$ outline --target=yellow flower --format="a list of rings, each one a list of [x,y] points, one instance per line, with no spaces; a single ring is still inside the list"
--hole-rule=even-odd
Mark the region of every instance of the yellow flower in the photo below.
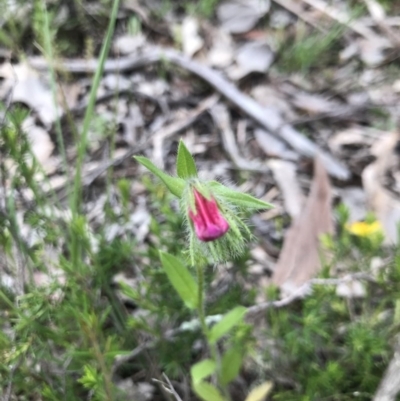
[[[383,234],[382,224],[378,221],[370,222],[365,222],[360,221],[349,224],[346,225],[346,228],[351,234],[362,237],[369,237],[378,233]]]

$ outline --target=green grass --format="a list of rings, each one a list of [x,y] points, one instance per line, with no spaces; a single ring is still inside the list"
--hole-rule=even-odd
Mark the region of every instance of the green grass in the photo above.
[[[306,27],[301,28],[301,23],[300,27],[292,44],[282,43],[280,54],[279,65],[283,71],[290,72],[299,71],[303,73],[307,73],[311,69],[315,67],[320,68],[335,63],[338,56],[338,43],[344,30],[341,25],[331,29],[326,35],[319,32],[310,33]]]

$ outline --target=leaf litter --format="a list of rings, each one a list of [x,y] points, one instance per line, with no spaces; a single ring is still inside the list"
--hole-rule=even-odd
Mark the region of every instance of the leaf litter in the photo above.
[[[350,222],[363,221],[371,211],[381,223],[388,243],[397,242],[397,225],[400,220],[400,178],[397,160],[398,133],[393,128],[400,119],[399,101],[400,93],[396,60],[393,52],[398,49],[399,17],[390,15],[374,0],[365,0],[369,17],[354,17],[342,7],[343,1],[304,0],[254,1],[229,0],[218,3],[212,25],[198,15],[184,15],[173,8],[162,17],[159,26],[149,17],[159,5],[157,1],[144,5],[134,1],[122,5],[123,12],[140,19],[143,25],[141,33],[121,32],[114,38],[114,52],[106,64],[106,73],[97,99],[95,118],[102,134],[92,139],[83,170],[87,213],[92,232],[104,222],[107,198],[102,195],[109,170],[117,178],[126,178],[133,182],[129,220],[109,226],[106,237],[108,241],[128,236],[136,237],[139,250],[147,241],[158,241],[150,235],[152,207],[140,185],[140,172],[131,160],[133,154],[142,152],[169,170],[177,139],[187,138],[207,179],[221,178],[236,183],[239,172],[246,174],[246,189],[264,199],[273,200],[277,208],[259,216],[255,224],[262,240],[252,248],[252,274],[266,286],[273,282],[281,288],[282,295],[297,297],[296,292],[321,270],[321,235],[334,233],[333,198],[349,206]],[[44,187],[56,189],[65,214],[54,205],[52,213],[60,214],[60,222],[69,218],[64,193],[69,179],[63,170],[55,132],[56,119],[66,122],[65,102],[79,125],[86,106],[90,80],[86,78],[97,68],[97,59],[83,58],[60,60],[59,66],[64,96],[58,95],[56,108],[50,87],[48,64],[45,59],[31,55],[26,60],[4,60],[0,67],[0,98],[12,105],[21,104],[31,112],[22,125],[32,145],[33,155],[43,167],[46,177],[39,177]],[[326,53],[319,54],[313,68],[292,72],[280,61],[293,42],[301,49],[302,42],[295,43],[302,29],[309,35],[322,35],[338,23],[342,24],[344,32]],[[354,280],[337,285],[337,295],[350,298],[366,296],[361,281]],[[34,280],[39,286],[60,278],[48,262],[49,272],[34,271]],[[64,131],[68,160],[73,166],[76,156],[72,132]],[[274,218],[288,218],[291,224],[282,231],[275,229]],[[119,279],[134,287],[143,279],[138,273],[134,280],[128,274]],[[171,43],[170,27],[179,26],[178,43]],[[290,54],[289,64],[301,65],[301,50],[298,55]],[[21,211],[26,200],[19,193],[15,199]],[[214,285],[223,289],[227,279],[225,273]],[[35,231],[26,225],[25,239],[35,237]],[[121,206],[116,202],[111,206],[116,214],[122,214]],[[47,249],[47,259],[52,258],[59,248]],[[115,185],[111,192],[116,199],[118,191]],[[24,285],[16,283],[15,287],[21,292]],[[110,150],[114,133],[115,150]],[[309,173],[314,160],[314,174]],[[334,179],[330,184],[327,173]]]

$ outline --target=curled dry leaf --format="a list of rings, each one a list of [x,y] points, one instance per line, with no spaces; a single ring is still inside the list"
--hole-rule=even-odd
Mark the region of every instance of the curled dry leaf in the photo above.
[[[376,139],[381,133],[380,131],[368,129],[364,127],[356,125],[337,132],[329,139],[329,147],[334,153],[338,153],[343,151],[347,146],[355,147],[363,147],[370,146],[374,143]]]
[[[259,41],[254,41],[252,42],[248,42],[241,46],[236,53],[236,65],[232,66],[228,71],[228,76],[232,79],[240,79],[252,72],[259,72],[261,73],[266,72],[274,60],[274,54],[268,45]]]
[[[38,116],[43,124],[49,127],[57,119],[57,109],[53,99],[52,93],[50,87],[37,72],[24,63],[21,63],[9,69],[2,69],[1,76],[8,81],[10,86],[12,89],[12,102],[15,103],[19,102],[24,104],[33,110],[37,112]]]
[[[119,54],[126,55],[134,52],[140,49],[145,43],[145,39],[144,35],[139,33],[135,35],[127,34],[121,36],[116,39],[114,45],[114,51]]]
[[[202,48],[204,42],[199,33],[199,27],[198,20],[190,16],[188,16],[183,19],[181,30],[183,51],[187,56],[193,56],[196,52]]]
[[[284,121],[289,121],[298,118],[298,115],[294,111],[286,96],[282,92],[282,91],[272,86],[266,85],[258,85],[251,90],[251,95],[262,107],[269,108],[273,109],[281,115]]]
[[[274,178],[282,192],[285,209],[290,216],[294,219],[300,215],[304,201],[304,198],[296,176],[296,165],[291,162],[277,159],[268,161],[268,166],[271,168]]]
[[[320,95],[314,94],[304,93],[296,93],[292,102],[298,108],[304,111],[310,115],[316,115],[331,112],[337,108],[340,107],[338,103],[328,99]]]
[[[336,288],[336,294],[338,297],[347,298],[363,298],[366,296],[366,292],[365,287],[361,281],[357,280],[350,280],[352,281],[348,281],[340,283]]]
[[[263,17],[269,10],[270,6],[270,0],[230,0],[220,4],[217,9],[217,15],[222,27],[229,32],[237,34],[247,32],[255,26],[259,19]]]
[[[33,117],[29,117],[24,120],[22,127],[26,134],[31,146],[31,150],[37,160],[41,163],[43,167],[47,170],[47,165],[53,169],[52,163],[47,163],[54,149],[54,144],[50,138],[49,134],[46,130],[39,126],[35,125]]]
[[[368,66],[373,67],[378,65],[385,61],[387,57],[386,51],[392,47],[390,42],[385,38],[376,38],[372,40],[368,39],[360,39],[358,45],[359,43],[359,47],[360,59]]]
[[[393,356],[386,370],[375,394],[372,401],[394,401],[398,399],[397,394],[400,393],[400,338],[398,335],[395,340],[395,344],[394,349]]]
[[[228,33],[222,29],[213,29],[212,32],[213,43],[211,48],[207,56],[209,64],[215,67],[224,68],[228,66],[232,63],[234,58],[233,41],[232,36]]]
[[[332,192],[327,173],[318,156],[314,163],[314,176],[309,196],[302,213],[293,223],[286,234],[282,250],[275,269],[273,279],[273,283],[281,287],[282,291],[288,295],[291,294],[317,274],[321,267],[320,252],[320,235],[333,233],[333,220],[331,204]]]

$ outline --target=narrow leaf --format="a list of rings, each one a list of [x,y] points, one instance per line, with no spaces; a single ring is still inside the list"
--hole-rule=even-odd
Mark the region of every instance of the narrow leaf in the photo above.
[[[216,362],[210,359],[206,359],[202,361],[198,363],[197,363],[191,367],[191,372],[192,382],[196,384],[199,383],[209,376],[214,373],[216,369]]]
[[[239,373],[242,362],[242,353],[235,348],[231,348],[223,355],[221,363],[221,376],[222,384],[226,385],[237,377]]]
[[[218,389],[214,386],[209,383],[205,382],[201,382],[199,383],[193,383],[193,388],[195,393],[204,401],[227,401],[222,395]]]
[[[258,199],[248,194],[244,193],[231,189],[220,183],[216,181],[212,181],[208,183],[208,184],[217,195],[219,195],[236,206],[247,209],[254,210],[259,210],[271,208],[273,207],[273,205]]]
[[[246,398],[245,401],[265,401],[266,396],[269,394],[272,388],[272,383],[270,382],[266,382],[254,388],[249,394]]]
[[[216,342],[231,330],[234,326],[238,324],[242,321],[247,309],[242,306],[238,306],[229,312],[217,323],[211,328],[209,341],[212,343]]]
[[[194,159],[184,144],[184,142],[180,139],[178,150],[176,164],[177,173],[178,177],[184,179],[193,177],[197,177],[197,171]]]
[[[169,280],[187,307],[192,309],[196,308],[198,299],[198,290],[197,285],[194,279],[187,268],[185,266],[179,259],[174,256],[164,252],[160,251],[160,259]]]
[[[141,156],[134,156],[135,159],[155,175],[164,183],[170,192],[174,195],[179,198],[181,197],[185,186],[185,181],[181,178],[171,176],[165,173],[160,169],[153,164],[150,160],[145,157]]]

